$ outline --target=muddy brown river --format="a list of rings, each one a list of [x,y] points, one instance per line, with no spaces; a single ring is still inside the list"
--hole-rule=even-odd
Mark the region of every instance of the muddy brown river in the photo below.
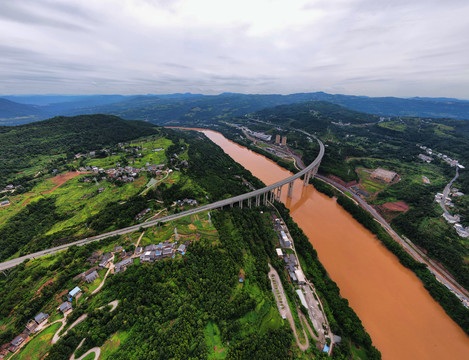
[[[456,323],[449,318],[439,304],[432,299],[419,280],[412,272],[401,265],[395,256],[386,249],[371,233],[358,223],[333,200],[316,191],[311,185],[305,187],[298,179],[295,183],[293,199],[286,199],[287,187],[282,190],[282,200],[290,210],[292,217],[304,231],[317,251],[321,261],[329,273],[360,318],[372,338],[374,344],[381,352],[384,359],[436,359],[440,360],[469,359],[469,338]],[[268,185],[291,175],[288,171],[280,167],[276,163],[233,142],[214,131],[203,130],[204,134],[221,147],[231,157]]]

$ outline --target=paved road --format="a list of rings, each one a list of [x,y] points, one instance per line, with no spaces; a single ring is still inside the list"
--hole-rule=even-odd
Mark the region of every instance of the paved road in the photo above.
[[[440,205],[447,216],[449,216],[451,215],[448,211],[445,204],[446,199],[448,196],[452,185],[454,181],[458,178],[459,174],[459,169],[460,168],[456,167],[456,174],[454,178],[447,184],[443,192],[443,197],[440,203]]]
[[[218,201],[176,214],[171,215],[132,226],[102,234],[97,236],[80,240],[53,248],[33,253],[0,263],[0,271],[2,271],[18,265],[27,259],[32,259],[56,253],[56,252],[67,249],[72,246],[81,246],[92,242],[97,241],[113,236],[118,236],[137,231],[142,227],[144,228],[151,227],[161,222],[166,222],[202,212],[220,208],[252,198],[254,198],[272,190],[274,190],[295,180],[306,174],[320,164],[325,151],[323,143],[317,138],[316,139],[320,147],[319,154],[313,162],[301,171],[293,175],[266,187],[227,199]]]

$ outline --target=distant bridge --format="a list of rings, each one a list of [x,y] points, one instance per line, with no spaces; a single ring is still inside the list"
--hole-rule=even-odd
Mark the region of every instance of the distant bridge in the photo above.
[[[233,206],[237,204],[242,209],[245,202],[250,209],[252,205],[257,206],[276,200],[280,201],[281,192],[283,186],[288,184],[287,196],[291,198],[293,191],[293,185],[295,180],[304,176],[304,187],[308,184],[310,179],[316,175],[325,151],[323,143],[316,137],[304,131],[298,130],[316,139],[320,147],[319,154],[311,164],[299,172],[287,178],[266,187],[227,199],[215,202],[192,209],[139,224],[73,242],[56,247],[30,254],[0,263],[0,271],[13,267],[21,263],[25,260],[49,255],[68,248],[75,245],[80,246],[114,236],[121,235],[137,231],[141,228],[146,228],[154,226],[162,222],[166,222],[187,216],[214,209],[221,209],[226,206]]]

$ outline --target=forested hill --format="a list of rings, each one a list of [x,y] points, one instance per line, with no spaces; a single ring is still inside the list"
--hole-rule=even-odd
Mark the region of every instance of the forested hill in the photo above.
[[[11,178],[11,175],[23,170],[34,162],[38,157],[62,154],[73,154],[84,151],[99,150],[103,147],[123,142],[143,136],[154,134],[157,130],[154,125],[143,122],[123,120],[115,116],[99,114],[95,115],[84,115],[72,117],[58,117],[38,122],[13,127],[7,126],[0,126],[0,178],[3,180]]]
[[[0,98],[0,123],[7,125],[12,125],[40,120],[44,115],[40,107],[28,104],[21,104],[4,98]]]
[[[337,105],[326,102],[318,101],[312,101],[298,104],[283,105],[258,111],[252,115],[252,118],[284,126],[289,125],[295,128],[303,129],[307,131],[322,131],[328,127],[331,123],[340,124],[355,124],[376,123],[380,120],[378,116],[363,113],[347,109]]]
[[[314,93],[299,93],[286,95],[274,94],[252,94],[224,93],[217,95],[187,94],[127,96],[117,95],[60,96],[7,96],[0,99],[0,124],[10,125],[21,124],[60,115],[70,116],[84,114],[102,113],[115,115],[125,119],[147,120],[157,124],[196,124],[211,123],[220,119],[228,119],[234,116],[239,116],[274,106],[312,101],[324,101],[336,104],[348,109],[383,116],[414,116],[436,118],[461,119],[469,119],[469,101],[441,98],[412,98],[408,99],[392,97],[377,97],[355,96],[316,92]]]

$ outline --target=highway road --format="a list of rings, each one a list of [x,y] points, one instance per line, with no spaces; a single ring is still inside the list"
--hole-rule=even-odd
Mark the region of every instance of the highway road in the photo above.
[[[26,255],[0,263],[0,272],[18,265],[27,259],[33,259],[52,254],[66,249],[72,246],[82,246],[89,243],[107,238],[112,236],[121,235],[137,231],[141,228],[146,228],[154,226],[161,222],[166,222],[178,219],[187,216],[210,210],[217,209],[246,200],[250,198],[255,198],[287,184],[299,178],[312,170],[320,164],[325,151],[323,143],[317,138],[311,135],[316,139],[320,147],[319,154],[313,162],[301,171],[293,175],[261,189],[255,190],[248,193],[215,202],[175,214],[152,220],[121,229],[109,232],[92,237],[83,239],[56,247]]]

